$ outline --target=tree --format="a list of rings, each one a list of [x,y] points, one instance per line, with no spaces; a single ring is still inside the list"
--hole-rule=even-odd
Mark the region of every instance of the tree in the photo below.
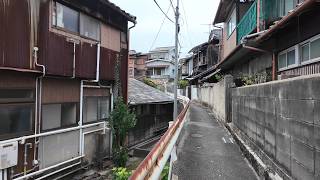
[[[136,115],[128,109],[128,107],[124,102],[122,98],[123,97],[118,97],[115,103],[115,107],[111,114],[110,118],[110,122],[115,140],[113,145],[114,157],[115,164],[119,166],[125,166],[127,159],[127,149],[126,138],[129,130],[135,126],[136,124]]]

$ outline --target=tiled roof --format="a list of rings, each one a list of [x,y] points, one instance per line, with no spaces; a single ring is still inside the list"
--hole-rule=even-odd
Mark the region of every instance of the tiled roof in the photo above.
[[[134,105],[139,104],[146,104],[165,103],[169,103],[173,102],[173,98],[165,93],[146,84],[135,79],[130,78],[129,81],[128,92],[129,100],[128,100],[130,104]]]

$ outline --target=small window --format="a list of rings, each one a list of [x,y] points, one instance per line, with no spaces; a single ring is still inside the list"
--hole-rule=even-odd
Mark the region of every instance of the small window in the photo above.
[[[28,133],[32,131],[32,122],[34,115],[34,105],[29,104],[31,105],[0,105],[0,139],[3,139],[7,137],[10,137],[18,135],[22,135]]]
[[[80,34],[83,36],[85,36],[98,41],[100,40],[100,25],[99,21],[95,19],[81,13],[80,18]]]
[[[295,50],[291,50],[293,51],[289,51],[287,54],[287,65],[289,66],[295,64],[296,60],[295,59]]]
[[[42,106],[42,130],[48,130],[55,129],[72,126],[72,125],[76,125],[77,121],[77,107],[76,103],[65,103],[61,104],[46,104]]]
[[[304,62],[309,60],[310,58],[310,54],[308,53],[310,53],[309,49],[310,51],[310,47],[309,43],[302,45],[301,48],[301,61]]]
[[[59,3],[55,2],[55,5],[53,9],[53,13],[52,17],[53,21],[53,25],[73,32],[79,32],[79,12],[76,11],[70,8]]]
[[[319,58],[320,56],[320,39],[318,39],[316,40],[311,42],[310,45],[310,58],[312,59]]]
[[[278,65],[279,69],[283,68],[287,66],[286,61],[286,54],[283,54],[279,56],[278,63],[279,61]]]
[[[285,68],[290,67],[297,64],[296,51],[297,53],[296,49],[298,49],[298,46],[294,46],[294,47],[288,49],[279,54],[278,59],[278,68],[281,69]]]
[[[77,120],[76,115],[77,113],[76,108],[76,104],[74,103],[64,103],[66,104],[62,104],[61,111],[61,126],[64,127],[70,126],[76,124],[76,118]]]
[[[227,33],[228,37],[232,34],[236,27],[236,9],[234,9],[227,24]]]
[[[85,123],[89,123],[91,122],[107,120],[108,117],[109,119],[110,113],[110,102],[109,97],[86,97],[84,104],[83,118],[83,122]]]
[[[34,100],[34,91],[29,89],[0,89],[0,103],[3,102],[7,103],[10,102],[33,102]]]
[[[99,120],[107,120],[108,117],[109,119],[110,113],[110,101],[108,97],[100,97],[98,102],[99,104],[98,103],[99,111]]]

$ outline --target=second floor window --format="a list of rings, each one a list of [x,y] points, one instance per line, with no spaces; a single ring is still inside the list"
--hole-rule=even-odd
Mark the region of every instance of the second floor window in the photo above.
[[[53,25],[58,27],[63,28],[69,31],[78,33],[79,31],[79,12],[76,11],[59,3],[56,2],[54,5],[53,12]]]
[[[234,9],[228,21],[227,26],[227,33],[228,37],[232,34],[236,27],[236,9]]]
[[[52,16],[52,25],[56,27],[61,28],[74,33],[99,41],[100,39],[100,22],[97,20],[91,17],[77,11],[61,4],[57,2],[54,2]]]

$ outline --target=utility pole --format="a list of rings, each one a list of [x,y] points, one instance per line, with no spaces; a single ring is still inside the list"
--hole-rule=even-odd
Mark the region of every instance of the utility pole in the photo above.
[[[174,88],[174,114],[173,116],[174,120],[177,118],[178,114],[177,109],[178,111],[177,104],[177,95],[178,77],[178,61],[179,49],[178,44],[179,38],[178,40],[179,28],[179,0],[177,0],[177,4],[175,14],[175,23],[176,27],[175,36],[175,69]]]

